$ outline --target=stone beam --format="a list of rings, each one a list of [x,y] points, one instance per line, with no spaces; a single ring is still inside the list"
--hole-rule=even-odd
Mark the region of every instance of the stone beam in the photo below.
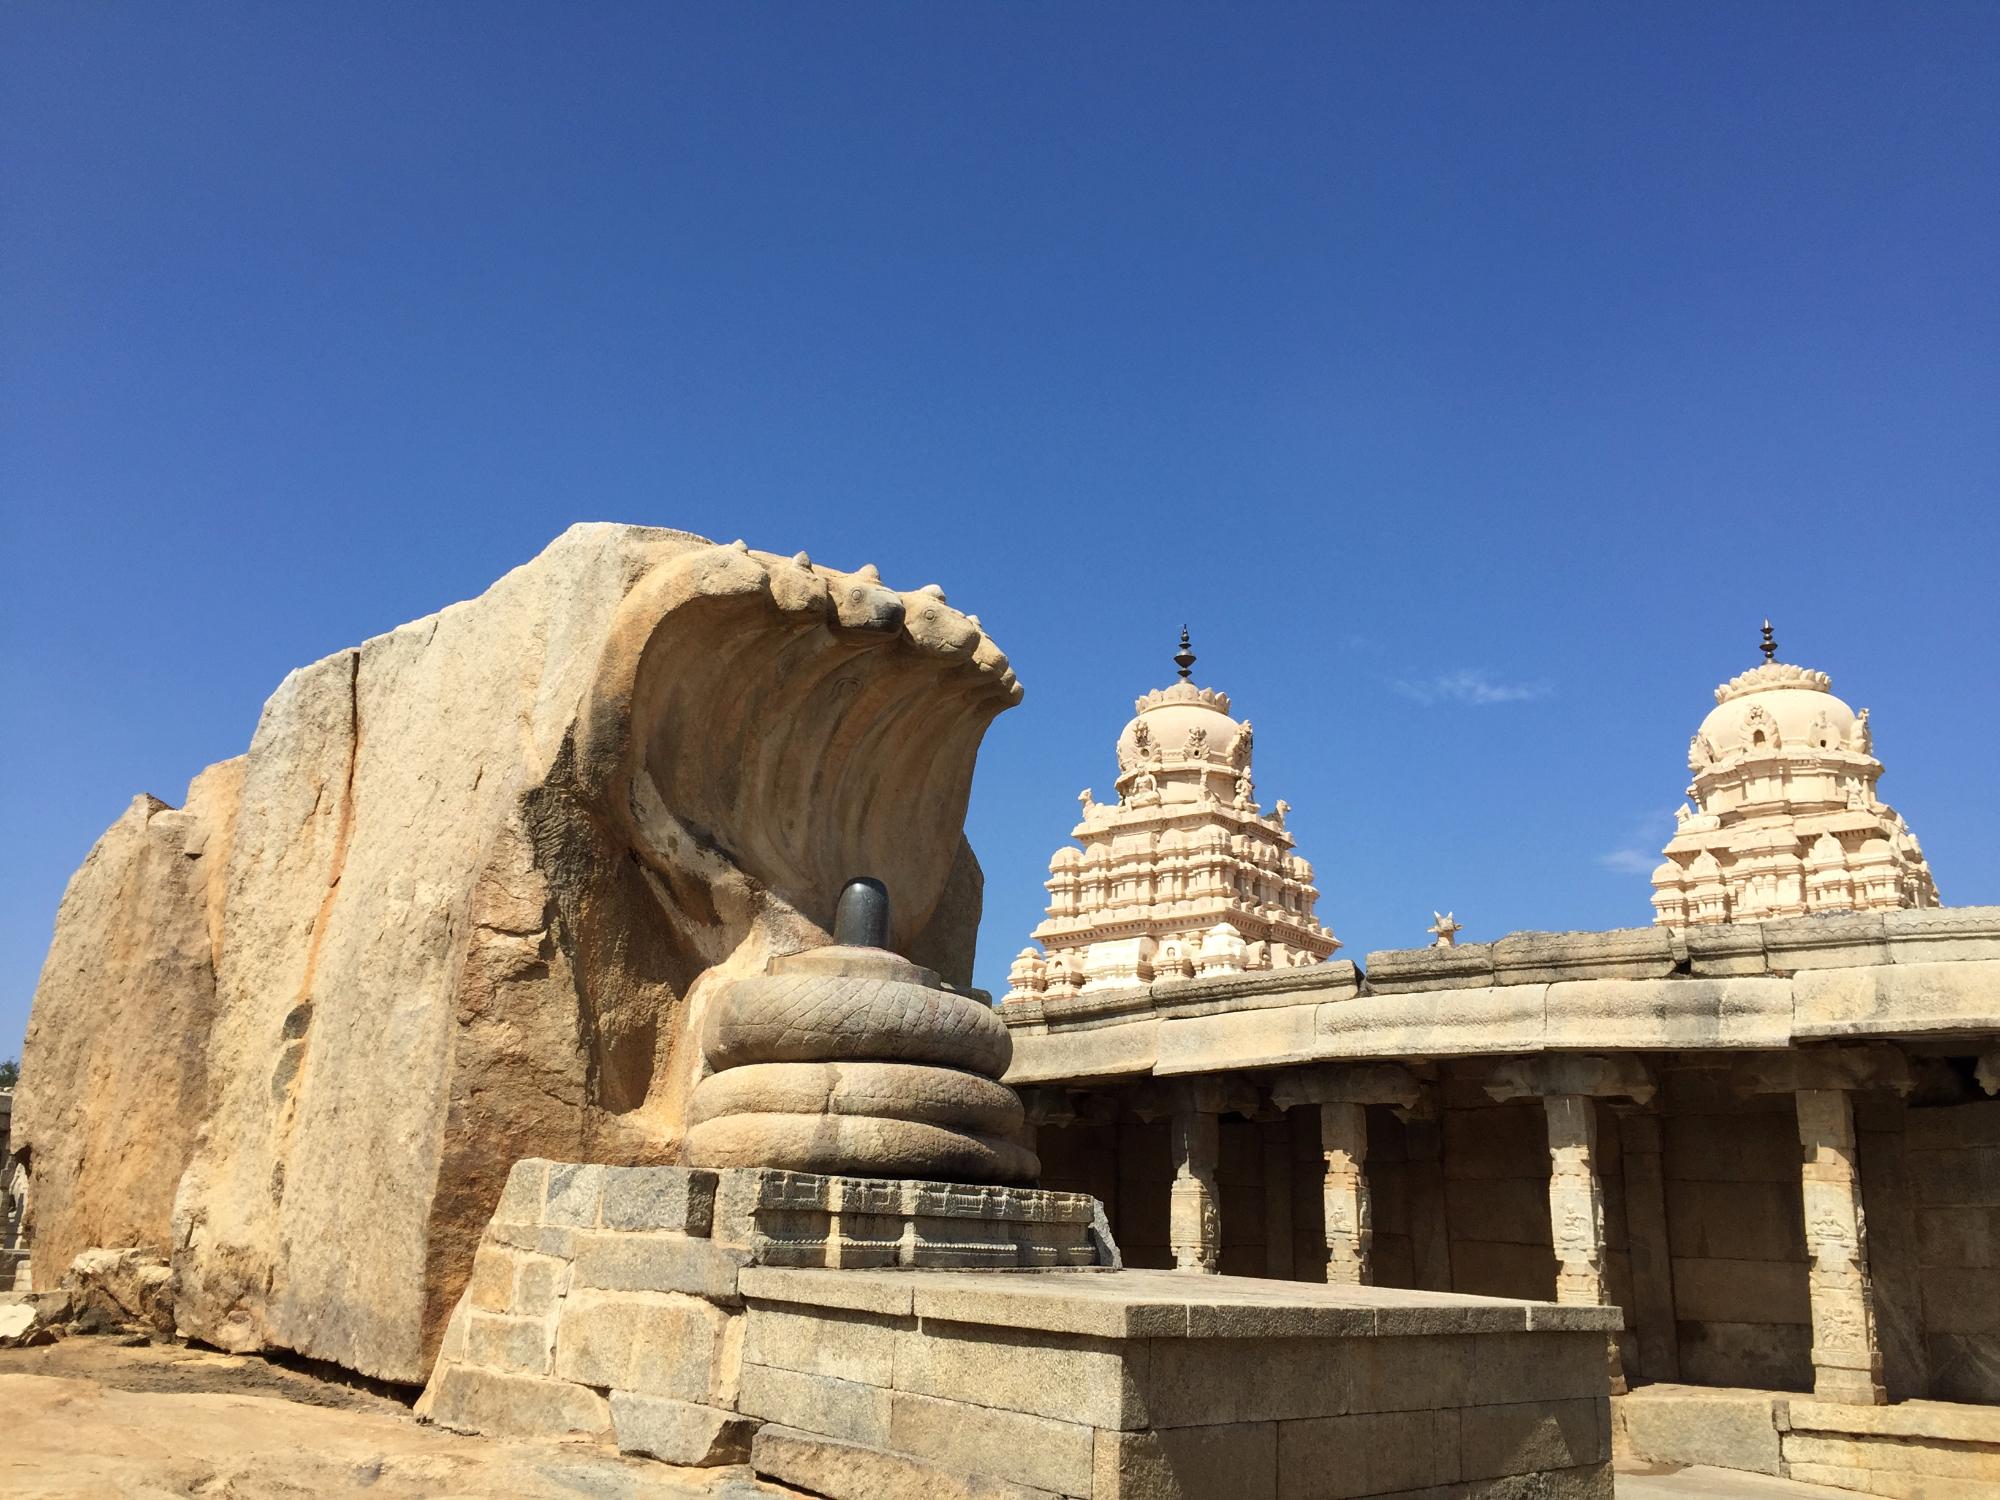
[[[1123,1096],[1126,1107],[1133,1116],[1143,1121],[1165,1118],[1190,1110],[1216,1115],[1232,1113],[1254,1118],[1262,1107],[1262,1095],[1256,1086],[1240,1078],[1224,1074],[1180,1080],[1159,1080],[1131,1089]]]
[[[1416,1110],[1420,1105],[1424,1094],[1422,1081],[1410,1069],[1394,1063],[1329,1065],[1286,1072],[1271,1087],[1272,1102],[1282,1109],[1307,1104],[1388,1104],[1402,1110]]]
[[[1914,1085],[1908,1057],[1892,1045],[1859,1046],[1805,1048],[1744,1058],[1735,1063],[1732,1085],[1739,1094],[1778,1093],[1823,1090],[1846,1091],[1888,1089],[1907,1094]]]
[[[1638,1058],[1626,1055],[1557,1055],[1512,1059],[1497,1065],[1490,1074],[1484,1090],[1499,1103],[1522,1098],[1548,1098],[1562,1096],[1629,1099],[1642,1104],[1650,1101],[1657,1089],[1650,1073]]]

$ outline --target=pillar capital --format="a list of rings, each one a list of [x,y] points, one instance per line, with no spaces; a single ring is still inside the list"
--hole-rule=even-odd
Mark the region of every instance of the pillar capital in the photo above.
[[[1130,1091],[1126,1097],[1127,1107],[1136,1118],[1145,1121],[1194,1113],[1212,1115],[1238,1113],[1250,1118],[1259,1110],[1260,1098],[1258,1089],[1247,1081],[1230,1075],[1208,1075],[1195,1078],[1152,1080]]]
[[[1027,1123],[1034,1127],[1051,1126],[1062,1127],[1074,1124],[1078,1114],[1075,1097],[1069,1090],[1059,1087],[1031,1086],[1017,1089]]]
[[[1907,1094],[1914,1085],[1908,1058],[1897,1048],[1884,1044],[1865,1045],[1798,1048],[1779,1053],[1761,1054],[1737,1060],[1733,1070],[1732,1086],[1739,1095],[1828,1090],[1847,1092],[1886,1088]]]
[[[1567,1095],[1600,1098],[1624,1098],[1643,1104],[1652,1100],[1657,1086],[1641,1059],[1626,1054],[1598,1055],[1553,1054],[1508,1060],[1495,1066],[1485,1086],[1486,1093],[1498,1102],[1527,1098],[1548,1098]]]
[[[1423,1099],[1423,1082],[1408,1068],[1394,1062],[1344,1065],[1324,1065],[1291,1071],[1281,1075],[1271,1088],[1272,1102],[1282,1109],[1307,1104],[1384,1104],[1407,1110],[1417,1108]]]

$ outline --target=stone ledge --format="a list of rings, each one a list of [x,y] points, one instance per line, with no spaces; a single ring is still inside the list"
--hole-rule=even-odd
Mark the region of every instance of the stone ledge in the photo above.
[[[1499,984],[1550,982],[1587,977],[1601,979],[1658,979],[1672,977],[1682,956],[1666,928],[1648,927],[1559,933],[1525,932],[1505,936],[1492,945],[1493,968]]]
[[[1948,960],[1882,962],[1864,967],[1813,967],[1797,973],[1590,979],[1420,988],[1319,1003],[1169,1019],[1153,1013],[1083,1031],[1016,1036],[1009,1084],[1075,1085],[1148,1076],[1178,1077],[1219,1071],[1269,1069],[1321,1062],[1507,1055],[1562,1051],[1779,1051],[1801,1041],[1963,1037],[1982,1045],[2000,1029],[2000,959],[1960,957]]]
[[[2000,1030],[2000,960],[1980,959],[1816,969],[1794,978],[1794,1037],[1824,1039],[1850,1036],[1959,1035],[1982,1038]]]
[[[1092,1337],[1180,1339],[1424,1335],[1523,1331],[1616,1332],[1623,1324],[1617,1308],[1571,1306],[1365,1286],[1337,1286],[1153,1270],[1020,1272],[855,1270],[833,1273],[772,1268],[759,1272],[744,1292],[760,1303],[823,1306],[903,1315],[906,1307],[920,1318]],[[880,1296],[880,1304],[860,1309],[861,1300]]]
[[[1883,1406],[1860,1406],[1818,1402],[1794,1397],[1787,1403],[1787,1418],[1791,1430],[1875,1435],[1894,1438],[1942,1440],[1959,1443],[2000,1446],[2000,1407],[1918,1400]]]

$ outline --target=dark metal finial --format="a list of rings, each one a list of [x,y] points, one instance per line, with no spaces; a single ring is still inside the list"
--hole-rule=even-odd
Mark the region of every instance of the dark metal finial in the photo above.
[[[1770,621],[1767,617],[1763,622],[1762,631],[1761,650],[1764,658],[1767,663],[1775,660],[1777,646]]]
[[[851,879],[842,889],[837,900],[832,937],[836,944],[886,949],[889,935],[889,897],[884,883],[869,876]]]
[[[1189,680],[1196,657],[1191,648],[1189,630],[1184,626],[1180,634],[1179,649],[1173,658],[1178,670],[1179,679]]]

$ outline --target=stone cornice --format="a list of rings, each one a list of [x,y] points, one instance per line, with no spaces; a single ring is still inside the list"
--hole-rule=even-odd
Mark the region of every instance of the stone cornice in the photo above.
[[[1305,1063],[1583,1052],[1773,1052],[1808,1043],[1962,1039],[1967,1054],[1993,1053],[2000,1042],[2000,907],[1960,907],[1726,926],[1677,934],[1654,928],[1571,934],[1519,934],[1492,944],[1369,954],[1365,972],[1346,962],[1205,981],[1175,981],[1002,1007],[1017,1048],[1009,1082],[1048,1082],[1282,1067]]]

